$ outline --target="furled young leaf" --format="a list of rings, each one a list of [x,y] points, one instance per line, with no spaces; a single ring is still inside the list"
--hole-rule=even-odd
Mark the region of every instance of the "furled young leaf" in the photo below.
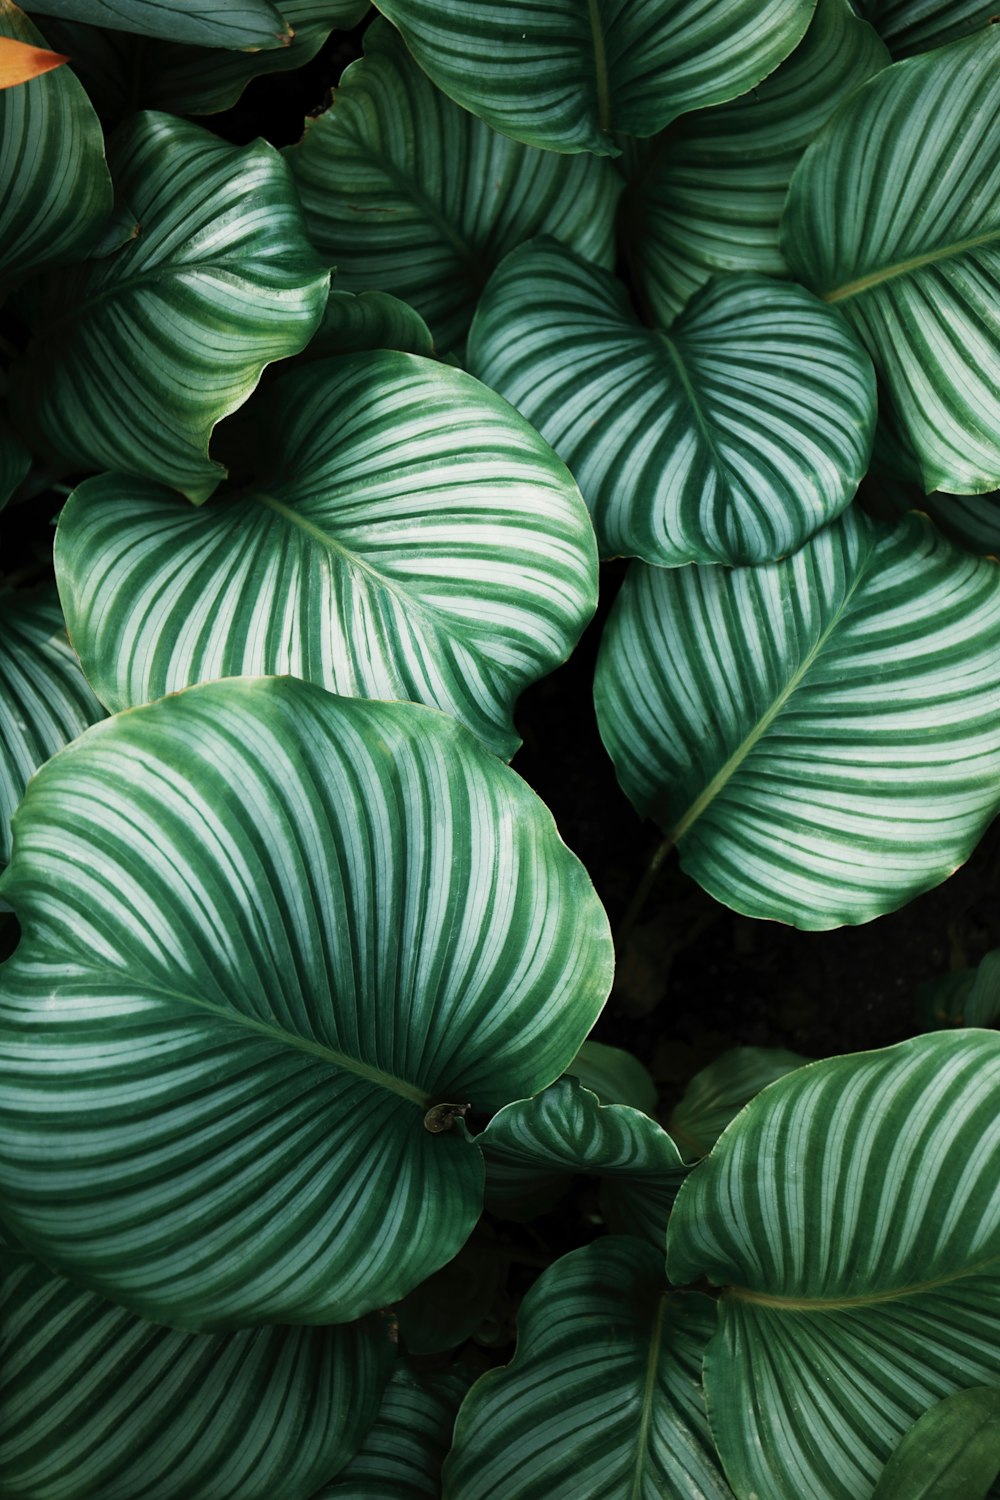
[[[614,208],[623,184],[609,163],[586,159],[567,163],[550,154],[514,144],[444,98],[418,69],[393,29],[379,21],[365,33],[365,57],[346,70],[330,111],[308,124],[303,142],[285,152],[297,184],[312,241],[337,267],[338,287],[350,291],[385,290],[412,304],[427,321],[441,350],[461,349],[479,295],[489,275],[506,253],[535,234],[548,232],[599,264],[612,265]]]
[[[108,475],[83,484],[65,508],[57,539],[59,581],[69,629],[99,695],[117,710],[196,682],[241,673],[292,673],[351,696],[410,699],[440,707],[461,720],[498,753],[508,758],[520,744],[511,716],[520,690],[568,656],[597,603],[597,562],[590,520],[567,471],[532,429],[503,402],[461,371],[387,350],[348,356],[290,372],[274,384],[263,421],[267,468],[248,491],[195,508],[159,487]]]
[[[791,176],[806,146],[847,93],[890,62],[889,54],[871,27],[856,17],[848,0],[820,0],[807,34],[793,54],[756,89],[724,105],[686,114],[659,137],[648,160],[628,188],[623,206],[627,233],[626,251],[636,284],[636,296],[655,322],[667,326],[701,284],[717,273],[733,271],[788,275],[778,244],[778,225]]]
[[[845,313],[873,358],[880,381],[880,398],[916,453],[925,489],[977,494],[1000,485],[1000,354],[995,333],[1000,281],[1000,27],[990,27],[948,47],[898,63],[864,85],[841,106],[808,149],[793,178],[782,225],[782,250],[794,275]]]
[[[210,8],[193,0],[31,0],[31,10],[42,15],[191,44],[214,47],[256,49],[286,46],[291,39],[291,28],[268,0],[214,0]]]
[[[566,1071],[573,1076],[587,1089],[597,1096],[601,1104],[623,1104],[652,1115],[656,1107],[658,1094],[655,1083],[644,1065],[630,1053],[620,1048],[600,1043],[588,1038]]]
[[[871,1500],[984,1500],[1000,1470],[1000,1390],[989,1387],[976,1387],[955,1392],[930,1408],[907,1433],[891,1457],[876,1486]]]
[[[59,68],[16,88],[0,90],[0,245],[0,281],[5,287],[39,267],[78,259],[89,252],[112,208],[113,194],[99,121],[79,82],[67,68]],[[33,47],[44,47],[46,41],[12,0],[0,0],[0,36]]]
[[[986,27],[995,16],[994,0],[857,0],[860,12],[881,34],[896,58],[930,50]]]
[[[185,1500],[209,1496],[214,1500],[309,1500],[316,1488],[347,1462],[373,1420],[395,1355],[386,1317],[373,1314],[360,1323],[324,1328],[261,1327],[224,1335],[189,1334],[154,1325],[23,1258],[0,1276],[0,1465],[4,1494],[19,1500],[137,1500]]]
[[[2,510],[27,474],[31,464],[31,455],[6,421],[0,416],[0,510]]]
[[[142,228],[139,237],[115,254],[46,278],[37,291],[32,345],[13,373],[14,412],[51,449],[78,464],[154,478],[178,488],[197,503],[212,493],[225,471],[208,459],[208,442],[216,421],[242,404],[257,384],[263,365],[301,350],[319,323],[328,292],[328,272],[308,244],[290,175],[276,152],[261,140],[243,149],[230,146],[199,127],[164,115],[144,114],[119,135],[112,156],[117,185]]]
[[[95,726],[35,776],[15,819],[15,854],[0,887],[19,918],[23,938],[0,973],[4,1041],[0,1114],[0,1213],[45,1262],[156,1321],[210,1330],[263,1321],[342,1322],[401,1297],[457,1252],[481,1212],[482,1157],[452,1113],[466,1104],[488,1111],[542,1087],[569,1063],[599,1011],[610,983],[611,949],[606,920],[588,880],[533,793],[450,718],[420,707],[340,699],[299,680],[269,678],[208,683]]]
[[[769,1084],[806,1063],[808,1059],[788,1050],[756,1047],[739,1047],[726,1052],[692,1078],[671,1117],[668,1130],[686,1160],[691,1160],[707,1155],[724,1129],[747,1103]]]
[[[631,310],[625,287],[611,275],[547,239],[525,246],[506,259],[486,288],[469,337],[468,367],[521,410],[569,465],[592,512],[602,556],[631,555],[663,567],[689,562],[761,562],[795,549],[848,504],[868,465],[875,418],[875,384],[870,362],[845,324],[802,288],[760,277],[718,278],[696,297],[668,333],[643,327]]]
[[[826,1060],[788,1074],[751,1102],[681,1189],[668,1233],[668,1275],[679,1284],[705,1276],[722,1287],[719,1330],[705,1351],[704,1382],[713,1435],[737,1496],[809,1496],[811,1500],[856,1500],[869,1495],[892,1450],[920,1414],[944,1395],[973,1384],[1000,1385],[1000,1201],[995,1190],[1000,1163],[1000,1036],[985,1031],[924,1036],[888,1049]]]
[[[683,112],[736,97],[754,86],[788,56],[805,32],[815,0],[613,0],[520,0],[499,4],[494,0],[379,0],[379,8],[399,27],[418,62],[444,92],[499,131],[532,145],[555,151],[616,154],[611,131],[649,137]]]
[[[0,592],[0,868],[9,861],[11,850],[10,820],[32,775],[49,758],[105,713],[91,690],[68,643],[55,589],[49,587],[37,592]]]
[[[624,790],[638,810],[654,818],[679,850],[682,866],[711,893],[737,910],[814,929],[869,920],[945,879],[965,859],[1000,806],[1000,574],[995,564],[962,554],[915,514],[890,531],[850,511],[791,558],[762,568],[662,570],[634,564],[606,629],[594,685],[600,729]]]
[[[450,1500],[598,1500],[727,1500],[731,1495],[713,1451],[700,1384],[701,1352],[715,1325],[715,1311],[708,1297],[668,1292],[657,1252],[636,1239],[610,1237],[567,1255],[545,1272],[522,1302],[516,1355],[508,1367],[488,1372],[473,1387],[459,1411],[453,1450],[446,1461],[444,1494]]]

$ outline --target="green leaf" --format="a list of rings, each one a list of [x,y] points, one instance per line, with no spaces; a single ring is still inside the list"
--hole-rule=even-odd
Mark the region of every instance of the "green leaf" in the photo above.
[[[0,972],[4,1036],[0,1116],[0,1213],[40,1259],[144,1315],[182,1327],[217,1329],[259,1321],[342,1322],[401,1297],[457,1252],[480,1214],[482,1158],[453,1116],[460,1105],[492,1111],[558,1077],[591,1027],[610,986],[611,948],[606,919],[583,869],[560,841],[550,815],[524,784],[445,715],[416,706],[342,700],[299,680],[267,678],[206,684],[95,726],[36,775],[15,818],[15,854],[0,887],[21,921],[22,942]]]
[[[32,12],[68,21],[74,21],[185,43],[212,47],[256,49],[287,46],[292,36],[291,28],[268,0],[215,0],[210,9],[194,0],[31,0]]]
[[[533,1099],[518,1100],[499,1112],[477,1139],[486,1161],[486,1204],[491,1211],[510,1220],[527,1220],[546,1210],[568,1189],[572,1175],[586,1173],[607,1179],[601,1188],[610,1188],[610,1216],[617,1226],[662,1246],[669,1211],[687,1170],[673,1141],[650,1116],[626,1106],[604,1105],[574,1078],[564,1077]]]
[[[396,1307],[400,1334],[408,1351],[415,1355],[435,1354],[456,1348],[477,1333],[489,1316],[503,1288],[510,1262],[503,1246],[483,1222],[454,1258],[411,1292]]]
[[[850,511],[792,557],[768,568],[665,570],[633,565],[605,632],[594,685],[600,730],[624,790],[638,810],[654,818],[679,850],[682,867],[713,895],[738,911],[816,929],[869,920],[942,881],[965,859],[1000,806],[1000,578],[996,566],[959,552],[916,514],[889,531]]]
[[[0,91],[0,137],[4,146],[0,161],[0,238],[3,248],[0,282],[6,287],[43,265],[57,265],[84,256],[96,240],[113,206],[113,192],[100,124],[84,90],[68,68],[63,67],[44,74],[23,85]],[[0,36],[37,46],[46,46],[46,41],[16,5],[7,2],[0,9]]]
[[[986,954],[975,969],[951,973],[921,985],[916,993],[918,1010],[932,1026],[990,1027],[1000,1018],[1000,948]]]
[[[704,1379],[712,1432],[737,1496],[809,1496],[811,1500],[857,1500],[871,1491],[894,1446],[927,1406],[960,1387],[1000,1383],[1000,1205],[995,1189],[1000,1163],[1000,1036],[984,1031],[925,1036],[892,1048],[817,1062],[776,1082],[746,1108],[680,1190],[668,1233],[668,1275],[679,1284],[704,1276],[722,1286],[719,1330],[705,1352]]]
[[[332,289],[319,329],[298,359],[300,364],[305,360],[372,350],[390,349],[429,358],[434,357],[434,342],[426,323],[419,313],[403,301],[385,292],[371,291],[358,294]]]
[[[597,1097],[602,1105],[617,1104],[626,1105],[652,1115],[657,1105],[658,1090],[646,1067],[635,1057],[625,1050],[587,1039],[566,1071]]]
[[[0,592],[0,868],[8,862],[11,852],[10,820],[32,775],[43,763],[105,714],[91,690],[68,640],[54,587],[35,592]]]
[[[473,1387],[459,1411],[453,1448],[446,1462],[444,1492],[448,1500],[596,1500],[726,1500],[731,1494],[712,1450],[700,1384],[701,1354],[716,1318],[709,1298],[666,1291],[660,1256],[649,1246],[627,1238],[608,1238],[564,1257],[543,1274],[521,1304],[517,1352],[509,1367],[488,1372]]]
[[[604,0],[522,0],[498,5],[495,0],[379,0],[379,8],[401,30],[414,57],[443,91],[499,131],[534,146],[560,152],[617,154],[610,132],[650,137],[683,112],[737,97],[761,81],[794,49],[806,30],[816,0],[640,0],[630,5]]]
[[[106,1500],[182,1500],[211,1496],[211,1500],[303,1500],[347,1462],[373,1420],[395,1355],[386,1318],[374,1316],[353,1325],[321,1328],[266,1327],[213,1336],[178,1332],[149,1322],[23,1259],[5,1269],[0,1284],[0,1459],[5,1494],[20,1500],[74,1500],[87,1495]]]
[[[454,714],[499,754],[509,757],[520,744],[511,715],[519,691],[567,657],[597,605],[597,562],[590,520],[568,473],[534,431],[501,400],[460,371],[392,351],[344,357],[291,372],[275,383],[263,417],[267,469],[244,494],[216,499],[200,510],[157,486],[106,475],[81,485],[65,508],[57,536],[58,576],[69,629],[99,696],[117,710],[196,682],[241,673],[293,673],[350,696],[420,700]]]
[[[112,154],[116,183],[143,228],[138,238],[114,255],[69,269],[40,282],[33,312],[34,336],[28,353],[12,370],[12,410],[45,448],[75,464],[112,469],[169,483],[197,502],[211,494],[226,471],[208,459],[208,443],[215,422],[247,400],[265,364],[301,350],[319,324],[328,291],[328,273],[308,245],[290,177],[278,154],[261,140],[246,148],[232,148],[200,127],[163,115],[145,114],[118,135]]]
[[[469,1375],[462,1367],[419,1375],[401,1362],[387,1386],[376,1421],[355,1457],[333,1483],[323,1488],[314,1500],[441,1500],[441,1468],[451,1440],[455,1415],[469,1384]]]
[[[365,33],[365,57],[347,68],[337,92],[335,108],[308,124],[304,141],[284,153],[295,177],[312,241],[337,269],[338,287],[349,291],[384,290],[411,303],[428,323],[441,350],[461,349],[479,294],[492,270],[511,249],[538,233],[550,233],[590,259],[609,266],[613,263],[614,208],[623,184],[609,163],[588,159],[571,162],[510,142],[444,98],[418,69],[393,29],[379,21]]]
[[[782,250],[794,276],[843,311],[873,358],[890,425],[898,425],[917,457],[925,489],[977,494],[1000,486],[1000,350],[997,345],[995,311],[1000,281],[1000,30],[994,26],[950,46],[894,65],[863,85],[837,112],[808,149],[793,177],[782,225]]]
[[[916,507],[926,513],[949,539],[978,556],[1000,556],[1000,490],[985,495],[963,496],[936,493],[925,496],[914,497],[908,486],[899,486],[891,499],[900,513]]]
[[[995,7],[991,0],[857,0],[861,12],[879,32],[895,56],[900,57],[933,49],[987,26],[995,17]]]
[[[0,511],[4,508],[30,469],[31,463],[31,456],[4,418],[0,417]]]
[[[613,277],[549,240],[514,252],[493,276],[481,302],[469,338],[468,367],[521,411],[569,465],[592,512],[602,556],[630,555],[667,568],[688,562],[761,562],[795,549],[848,504],[868,465],[875,418],[875,385],[870,363],[844,323],[801,288],[756,277],[720,278],[702,290],[668,332],[645,328],[631,311],[626,288]]]
[[[809,1060],[791,1051],[756,1047],[738,1047],[724,1053],[691,1079],[669,1122],[668,1130],[686,1160],[693,1160],[708,1154],[725,1128],[752,1098],[776,1079],[806,1064]]]
[[[907,1433],[891,1457],[876,1486],[871,1500],[983,1500],[1000,1471],[1000,1390],[983,1386],[959,1391],[932,1406]]]
[[[793,54],[755,90],[725,105],[684,115],[658,139],[649,158],[627,190],[622,206],[627,230],[627,251],[638,298],[654,322],[667,325],[705,281],[719,272],[752,272],[786,277],[788,271],[778,246],[779,221],[791,176],[806,146],[847,93],[890,62],[888,52],[871,27],[856,18],[847,0],[820,0],[807,34]]]

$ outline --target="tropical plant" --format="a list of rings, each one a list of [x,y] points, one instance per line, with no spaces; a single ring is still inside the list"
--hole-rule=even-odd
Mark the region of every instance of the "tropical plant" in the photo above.
[[[603,595],[593,712],[625,798],[662,833],[617,933],[626,956],[667,856],[742,919],[816,930],[873,921],[946,880],[1000,812],[1000,35],[986,5],[956,0],[510,0],[316,0],[115,0],[0,1],[0,509],[0,942],[0,1495],[7,1500],[591,1500],[979,1500],[1000,1468],[1000,1014],[996,948],[924,986],[917,1037],[814,1061],[781,1047],[721,1048],[668,1099],[643,1058],[592,1036],[613,981],[611,928],[589,875],[517,771],[519,696],[572,656]],[[243,89],[348,62],[296,145],[229,139]]]

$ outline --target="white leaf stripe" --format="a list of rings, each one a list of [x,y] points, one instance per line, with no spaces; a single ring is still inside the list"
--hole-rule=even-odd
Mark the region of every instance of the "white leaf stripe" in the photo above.
[[[402,1365],[390,1379],[376,1420],[359,1451],[335,1481],[318,1492],[314,1500],[441,1500],[441,1467],[451,1441],[454,1419],[469,1382],[464,1365],[420,1376]]]
[[[336,107],[311,123],[302,142],[284,153],[295,179],[312,241],[337,269],[337,288],[350,291],[384,290],[412,304],[428,323],[440,350],[461,350],[479,294],[492,268],[513,248],[537,233],[550,233],[593,260],[610,267],[614,257],[614,208],[622,183],[609,163],[587,158],[569,161],[511,142],[445,98],[418,69],[389,25],[377,21],[365,34],[365,58],[349,66],[338,89]]]
[[[719,278],[704,289],[667,333],[642,327],[630,310],[625,289],[614,278],[550,241],[539,241],[512,254],[489,282],[469,337],[469,367],[521,410],[566,461],[591,509],[602,555],[636,555],[659,567],[691,562],[761,562],[794,549],[847,505],[868,464],[874,420],[874,379],[869,361],[849,330],[803,289],[757,277]]]
[[[995,643],[1000,622],[1000,577],[994,564],[964,556],[915,515],[888,534],[850,512],[787,561],[763,569],[666,571],[634,565],[602,642],[595,689],[601,732],[625,791],[638,808],[651,814],[679,845],[682,864],[707,890],[737,909],[813,928],[869,920],[945,878],[967,855],[1000,804],[1000,667]]]

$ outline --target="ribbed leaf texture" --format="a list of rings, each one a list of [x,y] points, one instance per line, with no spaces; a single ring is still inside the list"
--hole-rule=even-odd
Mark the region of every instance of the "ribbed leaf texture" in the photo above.
[[[879,1479],[872,1500],[984,1500],[1000,1471],[1000,1390],[990,1387],[974,1387],[956,1392],[931,1407],[904,1436]]]
[[[670,1118],[668,1130],[685,1159],[696,1159],[708,1154],[725,1128],[746,1104],[769,1084],[810,1060],[788,1050],[747,1046],[735,1048],[724,1053],[692,1078]]]
[[[995,8],[990,0],[858,0],[859,10],[875,27],[885,40],[894,56],[901,57],[933,49],[986,27],[995,18]]]
[[[31,10],[40,14],[189,44],[224,48],[253,49],[287,46],[291,39],[291,29],[269,0],[214,0],[210,9],[192,0],[32,0]]]

